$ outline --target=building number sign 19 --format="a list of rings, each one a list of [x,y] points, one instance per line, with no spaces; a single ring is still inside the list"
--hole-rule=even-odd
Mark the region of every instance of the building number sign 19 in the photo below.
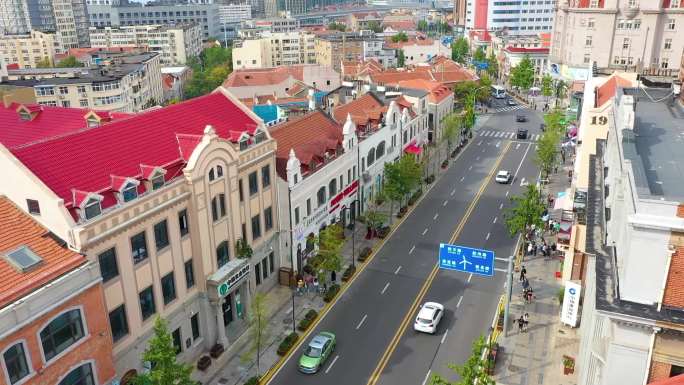
[[[608,121],[607,117],[602,115],[603,116],[592,116],[591,123],[593,125],[606,125]]]

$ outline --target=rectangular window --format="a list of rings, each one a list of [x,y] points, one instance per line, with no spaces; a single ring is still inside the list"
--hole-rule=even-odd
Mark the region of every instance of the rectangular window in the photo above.
[[[170,271],[170,273],[163,277],[162,276],[161,282],[164,304],[166,305],[176,299],[176,294],[174,273]]]
[[[98,259],[102,278],[104,283],[118,276],[118,266],[116,256],[115,248],[111,248],[98,255]]]
[[[669,58],[661,58],[661,67],[662,69],[666,69],[669,68]]]
[[[587,22],[587,27],[591,29],[593,29],[595,26],[595,19],[593,18],[589,18]]]
[[[142,317],[143,321],[146,320],[156,312],[155,300],[154,299],[153,288],[154,287],[150,286],[145,289],[139,293],[139,299]]]
[[[299,207],[296,207],[294,210],[294,218],[296,226],[298,223],[299,225],[300,220]]]
[[[224,194],[220,194],[218,195],[219,199],[219,205],[220,217],[222,218],[226,216],[226,207],[225,196]]]
[[[27,208],[29,213],[39,215],[40,213],[40,209],[39,202],[36,200],[31,199],[27,199]]]
[[[261,283],[261,270],[260,265],[258,262],[254,267],[255,277],[256,281],[256,285],[260,285]]]
[[[257,216],[252,217],[251,221],[252,235],[252,239],[255,240],[259,238],[261,236],[261,232],[260,219],[259,215],[255,215]]]
[[[272,207],[269,207],[264,210],[264,228],[266,232],[272,229],[273,227]]]
[[[223,241],[217,248],[217,264],[219,268],[228,263],[229,259],[229,246],[227,241]]]
[[[591,47],[592,45],[592,36],[590,35],[588,36],[586,36],[585,42],[585,46],[587,47]]]
[[[80,107],[88,107],[89,103],[87,99],[80,99],[79,102]]]
[[[666,50],[670,50],[672,47],[672,39],[670,38],[666,39],[665,38],[664,45],[664,49]]]
[[[311,215],[312,206],[311,205],[311,200],[309,197],[306,202],[306,215],[307,217]]]
[[[270,252],[268,257],[269,259],[269,269],[270,273],[273,273],[275,268],[274,257],[274,252]]]
[[[270,186],[270,165],[265,165],[267,166],[262,167],[262,188],[266,188]]]
[[[184,266],[186,283],[186,289],[190,289],[190,288],[194,287],[195,283],[194,270],[193,263],[192,259],[190,260],[185,262]]]
[[[192,334],[193,340],[196,340],[200,338],[200,332],[199,317],[199,313],[195,314],[191,317],[191,324]]]
[[[114,344],[129,333],[125,309],[125,305],[122,304],[118,307],[109,313],[109,320],[113,338]]]
[[[623,49],[629,49],[630,43],[630,39],[628,38],[623,38],[623,43],[622,45]]]
[[[264,281],[268,276],[268,262],[267,258],[263,258],[261,262],[261,267]]]
[[[185,209],[181,210],[178,214],[179,225],[180,235],[183,236],[189,233],[189,227],[187,214],[187,210]]]
[[[243,184],[242,179],[239,179],[238,183],[239,197],[240,202],[243,202],[244,200],[243,188]]]
[[[256,172],[252,172],[249,176],[249,191],[250,197],[258,192],[258,181],[257,174]]]
[[[155,242],[157,250],[160,250],[164,248],[169,245],[169,241],[167,225],[167,221],[164,220],[154,225],[154,232]]]
[[[676,25],[675,23],[675,19],[668,19],[667,24],[667,30],[675,30]]]
[[[583,59],[583,63],[586,64],[588,64],[590,61],[590,56],[589,54],[585,54]]]
[[[141,232],[131,237],[131,248],[132,252],[131,253],[135,264],[144,260],[148,257],[145,232]]]
[[[4,352],[3,358],[9,377],[10,384],[15,384],[30,374],[30,370],[27,362],[25,349],[23,343],[17,343]]]
[[[242,231],[241,235],[242,239],[246,239],[247,236],[246,231],[246,225],[247,224],[243,223],[241,225],[241,231]]]
[[[172,336],[173,344],[174,347],[177,355],[182,351],[182,342],[180,327],[172,332]]]

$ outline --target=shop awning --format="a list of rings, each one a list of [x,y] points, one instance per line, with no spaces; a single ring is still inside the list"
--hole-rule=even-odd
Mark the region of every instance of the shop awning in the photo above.
[[[421,153],[422,152],[422,148],[416,145],[415,142],[410,144],[404,149],[405,154],[406,153],[417,155]]]

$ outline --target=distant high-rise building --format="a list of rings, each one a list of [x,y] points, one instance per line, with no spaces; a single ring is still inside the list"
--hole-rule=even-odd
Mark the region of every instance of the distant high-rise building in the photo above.
[[[454,19],[453,19],[456,26],[461,26],[461,27],[465,25],[466,5],[466,0],[453,0],[454,7],[453,11]]]
[[[465,4],[465,26],[468,31],[505,31],[510,35],[531,35],[542,32],[550,32],[553,28],[555,0],[510,0],[504,1],[470,0]]]

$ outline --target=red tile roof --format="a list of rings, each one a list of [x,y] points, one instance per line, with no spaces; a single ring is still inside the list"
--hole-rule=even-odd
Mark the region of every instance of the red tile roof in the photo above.
[[[282,123],[271,128],[271,135],[277,142],[276,161],[277,171],[282,178],[286,179],[286,168],[290,150],[294,150],[296,156],[304,167],[313,159],[320,161],[324,158],[326,153],[334,152],[343,141],[342,127],[324,113],[319,110],[286,122]]]
[[[376,97],[371,93],[367,93],[353,101],[334,108],[332,113],[333,117],[339,124],[343,125],[346,120],[348,114],[351,114],[352,121],[356,124],[357,129],[361,130],[369,124],[375,127],[381,123],[382,117],[387,112],[387,107]]]
[[[304,81],[303,77],[304,65],[293,65],[291,66],[284,66],[272,68],[254,69],[240,69],[233,71],[223,83],[224,87],[234,87],[255,86],[272,85],[281,83],[290,77],[300,81]]]
[[[370,75],[372,82],[377,84],[384,85],[397,85],[399,81],[416,79],[431,80],[433,79],[429,71],[400,71],[391,70],[387,71],[373,74]]]
[[[629,87],[632,85],[630,81],[619,76],[614,73],[607,81],[597,88],[596,107],[602,106],[611,99],[615,96],[616,91],[618,87]]]
[[[457,63],[440,55],[430,60],[430,65],[415,66],[406,71],[390,70],[379,72],[374,72],[369,75],[372,82],[383,85],[397,85],[399,81],[420,79],[424,80],[437,81],[446,86],[451,86],[457,82],[468,81],[476,81],[479,79],[475,73],[461,66]]]
[[[239,103],[228,97],[226,91],[220,89],[211,94],[180,103],[142,113],[101,126],[82,130],[11,151],[18,159],[73,209],[74,190],[96,193],[104,196],[103,206],[107,207],[117,203],[111,185],[111,175],[139,179],[148,178],[151,171],[158,167],[166,170],[165,179],[169,180],[180,175],[191,150],[187,140],[180,141],[177,134],[202,135],[207,124],[213,126],[218,136],[236,142],[244,131],[252,135],[260,123],[247,113]]]
[[[412,21],[396,20],[398,21],[383,21],[382,25],[386,28],[390,28],[396,31],[415,31],[417,28],[416,22]]]
[[[434,44],[434,40],[430,39],[418,39],[412,38],[414,39],[408,39],[408,41],[402,42],[393,42],[389,40],[385,43],[385,47],[393,49],[399,49],[404,48],[407,46],[429,46]]]
[[[684,374],[681,374],[676,376],[665,379],[660,380],[651,382],[650,381],[648,385],[684,385]]]
[[[39,224],[7,198],[0,196],[0,259],[0,309],[18,300],[88,261],[85,257],[64,247],[50,235],[49,231]],[[6,253],[16,250],[23,245],[27,246],[42,260],[40,264],[23,273],[8,262],[4,257]]]
[[[550,50],[550,48],[546,47],[513,47],[509,46],[504,49],[504,50],[511,53],[521,53],[544,54],[548,54]]]
[[[87,123],[85,117],[91,110],[87,109],[44,106],[33,104],[24,105],[13,103],[7,107],[0,105],[0,143],[11,150],[40,141],[75,132],[87,128]],[[17,110],[23,106],[34,115],[30,121],[22,120]],[[110,113],[112,120],[117,120],[132,116],[132,114],[124,113]],[[104,115],[102,111],[95,111],[100,116]]]
[[[419,79],[415,79],[413,80],[409,80],[399,81],[398,85],[401,87],[417,89],[420,89],[428,92],[428,99],[430,103],[438,104],[446,98],[451,95],[453,95],[453,91],[449,88],[436,81],[431,81]]]
[[[383,71],[384,67],[375,59],[370,59],[365,61],[351,62],[346,62],[342,63],[342,75],[347,76],[354,77]]]

